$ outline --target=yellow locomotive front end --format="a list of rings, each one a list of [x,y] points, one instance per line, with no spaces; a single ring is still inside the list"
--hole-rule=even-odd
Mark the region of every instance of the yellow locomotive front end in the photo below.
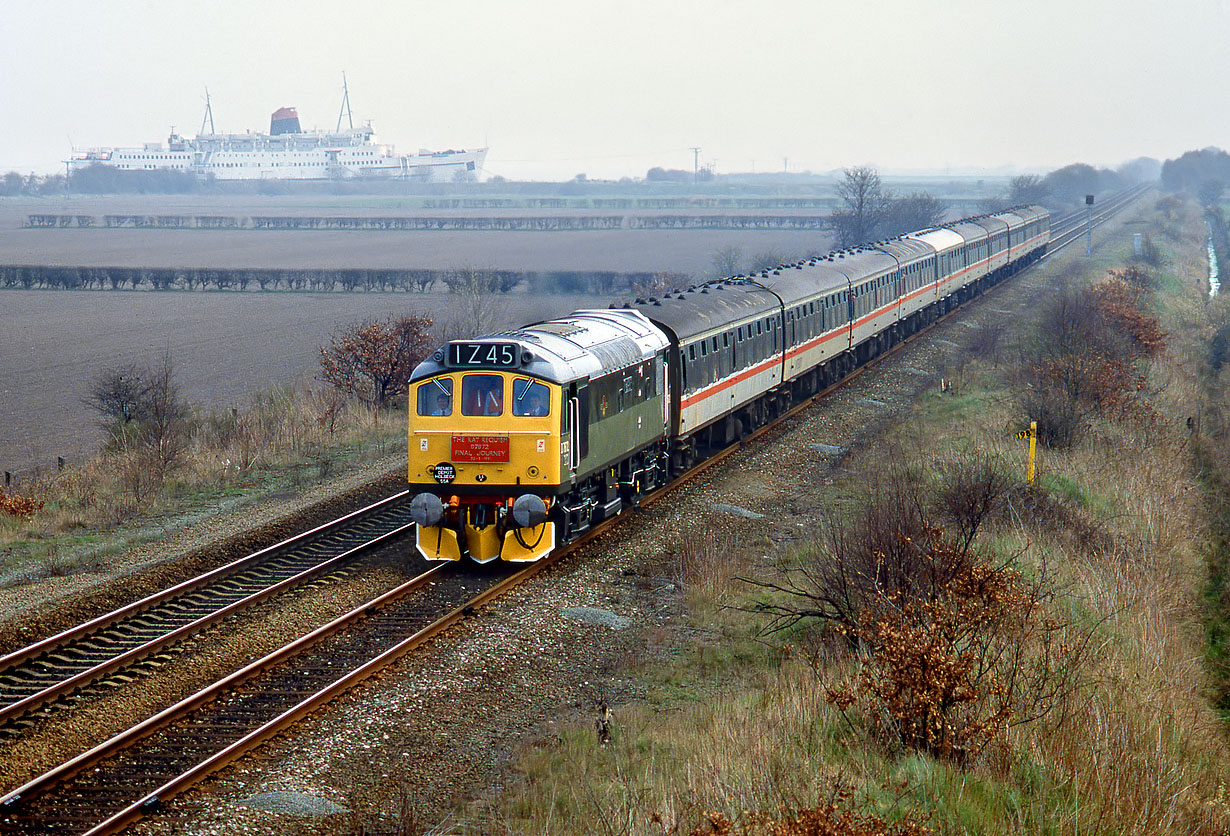
[[[561,386],[523,372],[527,353],[514,343],[450,343],[447,358],[440,356],[420,367],[411,383],[408,434],[408,480],[414,496],[412,506],[418,551],[429,560],[459,560],[466,555],[480,564],[494,560],[530,561],[542,558],[556,545],[555,525],[547,517],[561,478]]]

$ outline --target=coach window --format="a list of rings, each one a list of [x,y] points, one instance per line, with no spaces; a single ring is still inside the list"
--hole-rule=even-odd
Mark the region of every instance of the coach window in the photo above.
[[[434,378],[417,387],[417,415],[422,416],[448,416],[452,414],[452,403],[453,381],[448,378]]]
[[[462,414],[468,416],[500,416],[503,410],[503,377],[492,374],[473,374],[464,376],[462,384]]]

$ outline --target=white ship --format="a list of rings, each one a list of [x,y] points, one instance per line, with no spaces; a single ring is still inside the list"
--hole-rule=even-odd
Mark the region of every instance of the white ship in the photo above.
[[[175,170],[220,180],[334,180],[360,178],[402,178],[423,182],[444,182],[480,179],[488,148],[435,151],[421,149],[413,155],[397,154],[393,146],[378,142],[370,125],[355,129],[349,111],[348,92],[346,88],[336,131],[303,131],[294,107],[283,107],[272,113],[269,133],[218,134],[214,131],[211,105],[207,94],[206,112],[199,135],[190,139],[172,132],[166,143],[148,143],[138,148],[99,148],[73,153],[68,165],[75,172],[93,165],[107,165],[123,171]],[[342,131],[342,115],[347,117],[349,128]]]

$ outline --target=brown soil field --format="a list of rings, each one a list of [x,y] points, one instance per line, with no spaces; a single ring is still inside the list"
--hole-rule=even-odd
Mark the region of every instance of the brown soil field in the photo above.
[[[103,437],[93,413],[81,403],[98,371],[130,363],[154,365],[169,351],[184,398],[205,409],[219,409],[243,403],[254,394],[316,373],[318,350],[335,328],[363,319],[412,312],[431,312],[440,322],[454,302],[447,294],[364,294],[34,291],[0,290],[0,469],[18,472],[53,463],[58,455],[75,460],[95,450]],[[503,323],[518,324],[597,304],[597,299],[571,296],[541,297],[513,294],[501,298]]]
[[[326,198],[323,197],[164,196],[0,199],[0,264],[19,265],[236,268],[361,268],[448,269],[463,266],[523,271],[565,271],[674,272],[706,277],[713,269],[713,255],[724,247],[738,247],[747,258],[770,250],[788,258],[829,250],[832,242],[828,233],[803,230],[680,230],[628,229],[591,231],[355,231],[177,230],[74,228],[35,229],[22,227],[29,214],[210,214],[246,217],[253,215],[478,215],[619,214],[618,210],[426,210],[401,206],[396,199],[383,199],[375,206]]]

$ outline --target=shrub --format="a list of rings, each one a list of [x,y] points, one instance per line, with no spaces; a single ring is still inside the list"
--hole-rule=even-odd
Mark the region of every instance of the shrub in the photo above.
[[[781,582],[760,584],[783,595],[761,603],[758,609],[774,616],[766,630],[780,630],[804,620],[818,620],[859,652],[863,664],[857,679],[827,689],[827,700],[844,713],[860,708],[882,739],[964,765],[1010,725],[1033,721],[1048,713],[1063,694],[1075,687],[1078,653],[1059,641],[1068,625],[1044,615],[1055,594],[1048,570],[1041,566],[1027,577],[1010,561],[992,563],[974,548],[978,529],[1002,504],[1013,486],[991,460],[953,464],[937,491],[897,467],[878,480],[862,510],[846,526],[832,526],[825,549]],[[959,536],[953,539],[931,521],[936,509],[957,524]]]
[[[876,815],[855,810],[847,793],[840,793],[835,801],[802,809],[795,813],[783,813],[779,818],[763,813],[744,813],[737,822],[720,813],[704,813],[703,823],[688,831],[687,836],[926,836],[934,831],[911,816],[899,822],[890,822]],[[665,833],[674,834],[678,829],[673,829]],[[653,821],[660,823],[660,818],[654,817]]]
[[[1087,410],[1074,398],[1064,391],[1048,385],[1038,385],[1027,390],[1021,401],[1021,407],[1024,413],[1037,423],[1037,440],[1049,449],[1058,450],[1068,449],[1075,445],[1088,427]]]
[[[321,379],[333,386],[338,392],[355,397],[377,409],[385,406],[395,397],[405,392],[410,373],[426,355],[430,347],[431,318],[423,314],[360,322],[335,332],[329,345],[320,347]]]
[[[5,514],[21,520],[30,520],[45,504],[44,500],[33,496],[12,494],[0,489],[0,514]]]

